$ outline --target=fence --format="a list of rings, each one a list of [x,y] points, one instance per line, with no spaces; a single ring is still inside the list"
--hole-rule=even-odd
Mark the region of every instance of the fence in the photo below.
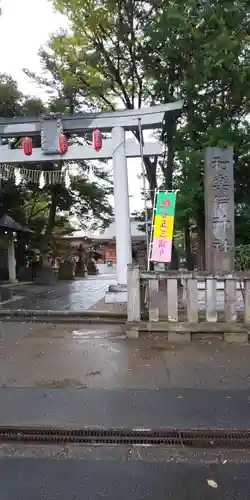
[[[162,272],[142,271],[137,267],[129,266],[128,271],[128,335],[137,336],[140,331],[167,332],[169,340],[190,340],[192,335],[209,334],[223,334],[226,341],[235,341],[244,342],[248,341],[248,331],[250,334],[250,272],[219,273],[215,276],[204,272]],[[201,283],[204,287],[201,291]]]

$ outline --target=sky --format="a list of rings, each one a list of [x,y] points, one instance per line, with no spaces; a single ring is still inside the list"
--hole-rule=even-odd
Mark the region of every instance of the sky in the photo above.
[[[2,0],[1,3],[3,15],[0,18],[0,71],[11,75],[18,83],[20,89],[25,95],[36,96],[46,100],[46,94],[44,90],[38,87],[23,73],[22,69],[27,68],[38,74],[41,72],[40,63],[38,55],[39,48],[45,45],[51,34],[63,27],[67,27],[67,20],[61,15],[54,12],[51,3],[47,0]],[[142,181],[137,178],[141,171],[140,160],[128,160],[128,171],[130,202],[130,211],[142,209],[143,205],[140,192],[142,185]]]

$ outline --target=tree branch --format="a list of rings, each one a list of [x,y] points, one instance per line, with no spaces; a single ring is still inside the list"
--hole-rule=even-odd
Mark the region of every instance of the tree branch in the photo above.
[[[100,51],[102,55],[105,60],[108,67],[110,71],[113,75],[123,94],[125,102],[127,109],[133,109],[133,107],[127,92],[124,84],[121,78],[121,76],[119,72],[115,66],[113,62],[109,56],[104,46],[103,41],[99,39],[98,35],[95,36],[97,37],[93,39],[93,43],[94,43],[96,49]]]
[[[104,102],[114,111],[115,111],[115,107],[105,96],[102,92],[98,91],[99,92],[99,96],[103,101]],[[77,76],[81,82],[85,85],[90,89],[91,89],[91,86],[82,76],[78,75]]]
[[[47,211],[47,209],[49,205],[49,203],[47,203],[46,206],[45,206],[34,213],[30,214],[29,218],[28,219],[29,224],[32,220],[33,219],[36,217],[37,217],[38,214],[44,212],[46,209]]]

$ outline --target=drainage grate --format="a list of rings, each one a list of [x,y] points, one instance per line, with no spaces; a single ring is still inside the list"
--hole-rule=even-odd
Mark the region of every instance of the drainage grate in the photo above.
[[[97,444],[108,445],[129,445],[154,446],[158,445],[167,446],[176,446],[196,448],[228,448],[241,449],[250,448],[250,431],[204,430],[160,430],[156,431],[141,429],[137,430],[95,429],[78,429],[74,430],[38,428],[34,428],[0,427],[0,441],[3,443],[10,442],[52,444],[72,444],[93,445]]]

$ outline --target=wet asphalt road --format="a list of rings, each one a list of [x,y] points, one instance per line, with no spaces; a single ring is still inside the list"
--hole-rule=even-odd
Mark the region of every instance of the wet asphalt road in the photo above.
[[[87,459],[59,460],[54,460],[50,458],[38,458],[34,459],[17,457],[13,458],[0,458],[0,479],[1,485],[0,500],[56,500],[97,500],[101,499],[114,500],[207,500],[248,500],[250,488],[249,464],[218,464],[178,463],[174,462],[166,463],[151,463],[141,460],[130,461],[116,460],[91,460]]]
[[[250,429],[250,390],[223,391],[186,389],[185,390],[169,389],[157,391],[117,389],[112,390],[74,389],[69,390],[61,389],[44,390],[40,389],[0,389],[0,425],[29,426],[56,426],[74,428],[80,428],[87,427],[115,429],[119,428],[174,429]]]

